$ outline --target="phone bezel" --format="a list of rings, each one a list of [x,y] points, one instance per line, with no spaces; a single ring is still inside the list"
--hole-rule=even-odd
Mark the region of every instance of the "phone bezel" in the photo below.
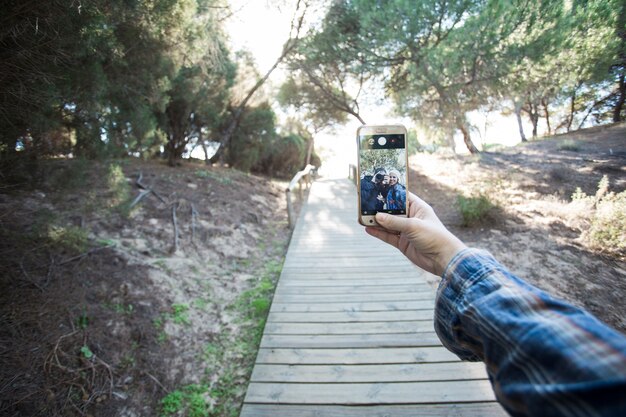
[[[379,226],[375,219],[375,215],[361,215],[361,164],[360,153],[361,147],[359,138],[363,135],[390,134],[403,134],[405,138],[405,153],[407,172],[406,182],[405,186],[408,193],[408,160],[407,137],[407,129],[402,125],[363,125],[358,128],[356,132],[357,150],[357,170],[356,181],[358,201],[358,220],[361,225],[366,226]],[[395,216],[408,217],[408,205],[405,214],[394,214]]]

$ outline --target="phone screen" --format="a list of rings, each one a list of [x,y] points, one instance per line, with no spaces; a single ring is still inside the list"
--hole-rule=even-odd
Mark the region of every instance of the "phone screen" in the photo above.
[[[406,214],[407,176],[405,134],[368,134],[359,136],[359,151],[361,215],[374,215],[378,212],[393,214]]]

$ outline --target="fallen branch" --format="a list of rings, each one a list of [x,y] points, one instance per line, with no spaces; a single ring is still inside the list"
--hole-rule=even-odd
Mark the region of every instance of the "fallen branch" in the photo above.
[[[61,266],[74,261],[79,260],[95,252],[105,249],[114,247],[114,245],[108,245],[104,246],[93,248],[85,252],[78,255],[62,261],[56,265]]]
[[[140,194],[131,205],[131,208],[139,202],[146,195],[151,193],[155,195],[162,203],[167,204],[167,203],[163,197],[158,193],[154,190],[148,187],[142,182],[143,176],[142,172],[140,172],[138,178],[135,183],[140,189],[145,190],[145,191],[140,193]]]
[[[162,384],[159,380],[148,372],[147,371],[143,371],[143,373],[149,377],[165,392],[169,392]]]
[[[174,253],[178,251],[179,247],[179,234],[178,229],[176,212],[178,204],[178,202],[175,202],[172,206],[172,218],[174,229],[174,246],[173,251]]]
[[[139,195],[135,198],[131,204],[130,203],[129,209],[131,209],[143,199],[143,198],[153,192],[151,191],[153,190],[143,190],[145,191],[141,191]]]
[[[198,216],[198,213],[193,203],[191,203],[191,216],[192,226],[191,241],[193,244],[195,236],[196,220]]]

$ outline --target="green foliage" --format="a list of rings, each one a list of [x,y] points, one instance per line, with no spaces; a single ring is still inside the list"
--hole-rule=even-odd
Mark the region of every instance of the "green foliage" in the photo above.
[[[94,355],[90,348],[86,345],[85,345],[81,347],[80,351],[84,358],[89,359],[93,358],[94,356]]]
[[[417,131],[414,129],[409,129],[407,133],[407,151],[410,155],[418,152],[422,150],[422,146],[418,138]]]
[[[109,305],[109,309],[110,308],[118,314],[129,316],[133,314],[134,310],[134,306],[132,304],[128,304],[116,303],[112,305]]]
[[[224,171],[220,173],[213,172],[205,169],[200,169],[195,172],[198,177],[203,178],[209,178],[218,182],[225,185],[229,185],[233,182],[228,173]]]
[[[89,318],[85,309],[82,313],[76,320],[76,325],[79,329],[84,330],[88,327],[89,323]]]
[[[130,197],[130,191],[129,186],[126,180],[126,177],[120,165],[116,163],[112,163],[108,166],[107,179],[107,184],[109,191],[112,195],[111,200],[111,206],[117,206],[127,201]]]
[[[557,149],[565,151],[569,151],[576,152],[580,151],[580,147],[577,143],[572,140],[566,140],[562,142],[557,146]]]
[[[250,172],[260,161],[265,149],[270,147],[276,135],[275,120],[275,115],[268,102],[263,104],[255,108],[250,109],[246,112],[241,121],[238,129],[233,138],[229,149],[228,160],[231,165],[245,172]]]
[[[78,158],[72,160],[64,161],[64,164],[53,167],[49,176],[50,186],[56,188],[63,190],[72,191],[84,188],[89,177],[89,172],[92,167],[92,163],[84,158]]]
[[[58,2],[9,3],[3,10],[3,29],[0,38],[3,48],[3,59],[0,63],[0,90],[7,93],[0,96],[0,143],[7,149],[14,149],[18,138],[28,134],[34,139],[28,147],[41,156],[58,152],[67,153],[73,141],[73,154],[90,158],[106,156],[119,157],[130,153],[140,156],[155,154],[166,135],[172,141],[174,150],[202,127],[211,129],[224,111],[235,67],[229,63],[222,29],[223,13],[229,13],[221,0],[148,1],[97,0],[88,3]]]
[[[181,415],[188,417],[208,417],[210,412],[210,408],[205,398],[208,392],[208,386],[200,384],[190,384],[170,393],[161,400],[161,417],[167,417]]]
[[[285,136],[275,136],[268,146],[263,151],[263,155],[256,167],[258,172],[270,175],[276,177],[290,178],[304,166],[306,151],[307,140],[297,134],[292,134]]]
[[[172,305],[172,313],[171,317],[174,323],[182,325],[190,325],[189,315],[188,317],[189,306],[186,304],[180,304],[176,303]]]
[[[234,167],[245,172],[255,172],[280,177],[291,177],[304,166],[306,152],[307,140],[299,134],[294,133],[284,136],[277,134],[275,122],[276,116],[268,103],[264,103],[248,110],[243,117],[239,127],[232,140],[228,153],[228,161]]]
[[[457,203],[463,219],[463,226],[468,227],[478,224],[489,218],[491,212],[494,207],[494,205],[488,197],[484,194],[480,194],[476,196],[466,197],[462,195],[457,195]]]
[[[462,134],[469,151],[475,149],[471,140],[470,111],[499,110],[528,115],[534,125],[533,136],[540,118],[553,117],[551,129],[570,129],[575,118],[580,125],[593,119],[593,123],[606,122],[611,115],[606,110],[617,108],[626,91],[618,81],[626,69],[624,33],[626,6],[618,0],[598,0],[582,3],[551,0],[521,5],[517,2],[487,1],[483,2],[451,1],[440,3],[426,2],[361,0],[333,2],[313,33],[307,36],[293,66],[294,76],[283,87],[282,102],[295,108],[305,102],[320,110],[331,103],[347,112],[355,109],[356,99],[342,88],[347,85],[363,86],[362,80],[383,82],[386,95],[394,101],[396,114],[413,118],[420,125],[433,126],[443,132],[443,142],[450,146],[453,133]]]
[[[87,230],[73,226],[68,226],[48,225],[47,237],[52,244],[74,252],[83,252],[87,249],[88,239]]]

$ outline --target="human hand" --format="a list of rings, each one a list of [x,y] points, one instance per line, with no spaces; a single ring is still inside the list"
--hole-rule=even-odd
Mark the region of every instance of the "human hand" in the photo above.
[[[447,265],[458,252],[466,247],[458,238],[445,228],[430,206],[414,194],[408,192],[408,217],[393,216],[385,213],[376,213],[376,220],[380,227],[366,227],[367,233],[397,248],[415,264],[421,268],[436,275],[442,275]]]
[[[377,200],[382,201],[380,202],[384,201],[384,198],[380,192],[377,197]]]

